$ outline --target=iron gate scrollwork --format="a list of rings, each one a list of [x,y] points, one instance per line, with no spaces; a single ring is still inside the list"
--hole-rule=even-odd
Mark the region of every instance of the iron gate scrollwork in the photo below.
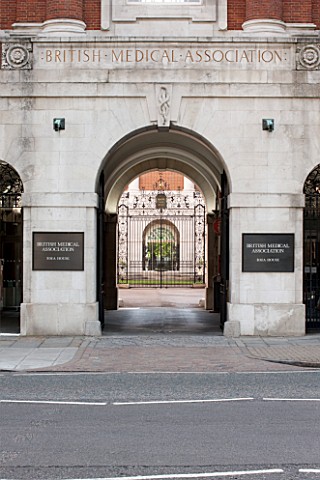
[[[171,192],[143,191],[138,195],[132,195],[128,192],[123,194],[118,209],[118,283],[136,287],[184,287],[205,284],[205,253],[206,209],[201,196],[195,191],[193,196],[185,195],[181,192]]]
[[[206,216],[205,207],[203,204],[199,204],[194,207],[194,266],[194,283],[199,284],[204,283],[205,279],[205,228]]]
[[[128,276],[128,224],[129,218],[128,205],[122,204],[118,207],[118,284],[128,284],[129,279]]]

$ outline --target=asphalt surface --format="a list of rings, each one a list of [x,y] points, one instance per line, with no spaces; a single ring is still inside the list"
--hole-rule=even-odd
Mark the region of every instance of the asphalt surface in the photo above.
[[[279,480],[312,479],[319,478],[318,474],[301,470],[319,469],[320,407],[320,372],[308,370],[299,372],[231,373],[130,374],[98,373],[77,374],[56,373],[0,373],[0,439],[0,479],[80,479],[133,478],[140,479],[171,478],[244,478],[239,472],[246,472],[245,478]]]

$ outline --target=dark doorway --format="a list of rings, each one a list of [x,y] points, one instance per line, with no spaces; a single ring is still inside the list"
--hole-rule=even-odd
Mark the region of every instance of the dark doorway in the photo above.
[[[304,189],[305,197],[304,222],[304,290],[303,295],[306,308],[306,328],[307,332],[311,332],[320,331],[320,164],[310,174],[306,180]]]
[[[21,194],[23,190],[22,183],[17,173],[14,169],[4,162],[0,162],[0,333],[5,334],[16,334],[20,332],[20,305],[22,301],[22,221]]]

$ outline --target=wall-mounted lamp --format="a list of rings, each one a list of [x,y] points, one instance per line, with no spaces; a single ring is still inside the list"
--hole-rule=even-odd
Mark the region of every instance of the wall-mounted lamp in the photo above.
[[[263,130],[271,132],[274,131],[274,119],[263,119],[262,122],[262,128]]]
[[[53,121],[53,129],[56,131],[65,130],[65,119],[63,118],[54,118]]]

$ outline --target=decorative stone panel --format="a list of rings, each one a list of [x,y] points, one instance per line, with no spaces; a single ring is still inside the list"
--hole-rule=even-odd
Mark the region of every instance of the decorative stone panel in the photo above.
[[[297,70],[320,70],[320,44],[310,44],[306,45],[297,47]]]
[[[28,44],[2,44],[2,69],[15,70],[28,70],[32,69],[32,46],[29,42]]]

